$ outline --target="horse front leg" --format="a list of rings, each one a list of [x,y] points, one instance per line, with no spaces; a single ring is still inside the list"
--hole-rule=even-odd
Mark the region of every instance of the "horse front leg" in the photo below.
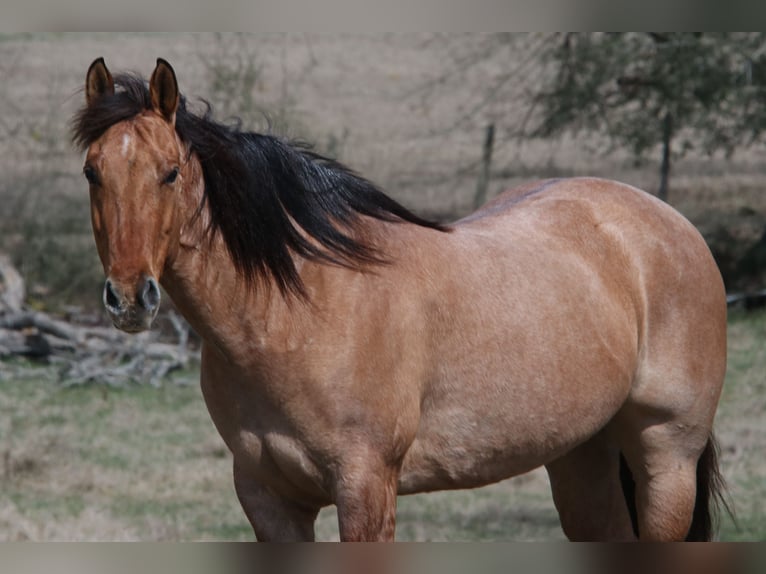
[[[299,504],[276,494],[249,477],[235,462],[234,467],[234,483],[237,496],[258,540],[279,542],[314,541],[314,525],[319,509]]]
[[[337,481],[336,490],[336,504],[338,514],[340,541],[395,541],[397,482],[400,468],[382,464],[372,464],[362,460],[344,466]]]

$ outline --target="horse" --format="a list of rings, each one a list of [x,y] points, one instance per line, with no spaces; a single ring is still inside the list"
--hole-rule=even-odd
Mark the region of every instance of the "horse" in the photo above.
[[[478,487],[545,466],[564,535],[573,540],[707,540],[715,535],[715,518],[723,488],[712,427],[726,368],[726,301],[722,278],[705,242],[693,225],[665,202],[626,184],[597,178],[543,179],[500,194],[471,215],[447,225],[419,217],[352,170],[300,143],[213,120],[210,104],[196,112],[188,107],[171,64],[160,58],[148,82],[137,74],[112,75],[100,57],[86,71],[85,103],[72,119],[72,140],[86,155],[83,171],[89,185],[92,229],[106,277],[102,301],[115,327],[131,333],[149,329],[159,309],[162,287],[202,339],[200,385],[209,414],[232,455],[235,492],[258,540],[312,541],[319,509],[335,504],[341,541],[394,541],[397,495]]]

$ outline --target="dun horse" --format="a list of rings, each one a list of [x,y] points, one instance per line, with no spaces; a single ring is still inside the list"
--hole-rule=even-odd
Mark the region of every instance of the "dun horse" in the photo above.
[[[148,329],[158,312],[161,284],[203,340],[201,386],[212,420],[232,453],[235,490],[259,540],[311,540],[319,508],[336,504],[341,540],[393,540],[397,494],[478,487],[545,465],[564,532],[575,540],[709,540],[720,485],[712,427],[726,364],[726,305],[722,280],[706,244],[691,224],[666,204],[626,184],[587,178],[538,181],[506,192],[469,217],[445,226],[421,219],[344,166],[284,140],[222,124],[188,109],[171,66],[160,58],[149,82],[133,75],[112,76],[100,57],[89,67],[85,87],[86,103],[73,120],[74,141],[87,153],[84,172],[90,186],[92,226],[106,278],[102,300],[115,326],[130,333]]]

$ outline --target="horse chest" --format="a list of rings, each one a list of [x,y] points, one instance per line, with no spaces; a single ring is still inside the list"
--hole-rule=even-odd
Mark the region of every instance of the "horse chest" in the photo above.
[[[203,356],[202,391],[211,417],[219,433],[232,453],[236,465],[257,481],[289,496],[305,496],[325,500],[327,496],[326,481],[316,461],[316,455],[302,438],[292,431],[290,421],[279,413],[278,409],[264,401],[262,397],[243,391],[248,385],[241,381],[233,369],[227,367],[225,375],[217,369],[218,363],[205,361]]]
[[[298,497],[310,497],[324,502],[329,496],[326,486],[327,482],[309,449],[301,440],[278,431],[256,432],[241,430],[227,440],[237,466],[247,470],[248,474],[259,482],[287,496]]]

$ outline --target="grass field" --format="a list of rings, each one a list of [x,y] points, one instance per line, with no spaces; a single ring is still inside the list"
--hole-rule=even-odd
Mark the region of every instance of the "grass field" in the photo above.
[[[209,419],[197,385],[167,384],[160,388],[146,386],[118,389],[96,386],[63,388],[57,385],[55,368],[17,362],[0,364],[0,448],[2,455],[0,482],[0,540],[252,540],[252,534],[236,499],[230,479],[230,457]],[[758,540],[766,538],[766,461],[763,456],[766,443],[766,313],[751,315],[735,315],[730,319],[729,371],[716,426],[722,449],[722,464],[739,524],[738,530],[727,516],[722,523],[722,540]],[[482,489],[403,497],[399,501],[397,539],[402,540],[563,540],[544,474],[541,470]],[[321,512],[316,534],[321,541],[338,539],[333,507]]]

